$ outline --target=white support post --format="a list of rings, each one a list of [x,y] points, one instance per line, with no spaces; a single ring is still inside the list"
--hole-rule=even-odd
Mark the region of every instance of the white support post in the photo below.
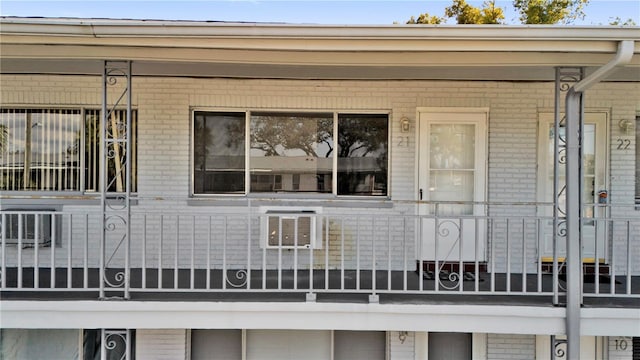
[[[619,41],[616,56],[589,76],[571,87],[567,92],[565,105],[566,115],[566,217],[566,224],[567,293],[566,318],[567,350],[567,360],[579,360],[580,354],[580,329],[582,293],[582,285],[581,272],[582,268],[581,255],[581,226],[582,218],[581,175],[582,155],[581,157],[583,107],[582,98],[585,91],[602,80],[619,66],[627,65],[633,56],[635,45],[633,40]]]
[[[581,193],[580,189],[581,175],[581,124],[582,94],[570,89],[566,97],[566,142],[567,150],[566,173],[566,236],[567,287],[566,320],[567,346],[567,359],[578,360],[580,355],[580,331],[581,285]]]

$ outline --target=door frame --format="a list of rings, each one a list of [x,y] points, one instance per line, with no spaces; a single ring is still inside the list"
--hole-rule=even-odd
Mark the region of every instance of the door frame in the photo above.
[[[475,133],[480,136],[476,140],[476,149],[482,149],[481,153],[475,152],[475,170],[483,172],[478,176],[474,176],[474,202],[486,202],[488,195],[488,169],[489,149],[488,145],[489,107],[418,107],[416,111],[415,180],[414,199],[420,202],[420,189],[423,189],[423,200],[428,199],[428,175],[422,176],[421,160],[426,158],[428,170],[428,153],[429,143],[428,138],[422,139],[429,136],[423,128],[422,116],[426,114],[433,115],[455,116],[465,114],[471,114],[477,116],[482,116],[482,120],[451,120],[451,123],[473,123],[479,126]],[[486,261],[486,252],[488,241],[485,228],[480,230],[483,235],[479,244],[482,248],[481,261]],[[473,207],[473,216],[485,216],[486,205],[476,203]],[[425,215],[429,214],[428,206],[416,204],[416,214]],[[419,248],[422,249],[422,232],[416,231],[416,244],[420,244]],[[422,251],[416,251],[417,260],[425,260]],[[421,226],[420,220],[416,226]],[[430,122],[426,118],[424,123]]]
[[[593,189],[595,193],[601,190],[607,190],[610,199],[611,192],[610,185],[610,115],[609,111],[593,109],[584,111],[584,123],[591,123],[596,125],[595,147],[596,157],[600,151],[600,159],[596,159],[596,164],[595,174],[596,184]],[[542,111],[538,113],[537,148],[536,200],[540,203],[551,203],[555,200],[549,197],[547,186],[548,170],[547,161],[552,160],[547,158],[548,148],[542,145],[549,145],[548,141],[547,124],[554,125],[554,113],[550,111]],[[602,249],[597,251],[599,257],[608,263],[608,236],[605,230],[606,226],[599,226],[597,238],[601,237],[605,241],[601,245]],[[553,252],[547,254],[543,228],[539,232],[539,236],[543,236],[538,254],[541,259],[553,257]],[[553,206],[538,207],[537,216],[553,217]],[[593,218],[607,219],[609,215],[608,208],[596,209]],[[588,259],[594,256],[585,254],[582,259]],[[566,257],[562,254],[556,255],[560,257]],[[564,112],[559,115],[564,117]],[[594,263],[598,261],[593,259]]]

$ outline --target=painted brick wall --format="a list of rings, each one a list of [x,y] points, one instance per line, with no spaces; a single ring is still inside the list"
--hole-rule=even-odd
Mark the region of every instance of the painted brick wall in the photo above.
[[[388,344],[389,360],[414,360],[416,355],[415,352],[415,332],[407,332],[391,331],[387,332],[388,338]]]
[[[553,110],[553,84],[546,82],[438,81],[320,81],[298,80],[155,78],[133,77],[133,101],[139,115],[139,202],[136,212],[157,213],[170,211],[175,214],[198,213],[230,213],[242,211],[247,204],[244,200],[226,198],[221,206],[189,206],[190,166],[190,114],[193,109],[329,110],[334,111],[378,110],[391,112],[391,197],[398,201],[415,199],[416,159],[416,107],[489,107],[488,200],[496,202],[536,202],[536,184],[538,113]],[[640,106],[640,83],[606,83],[596,85],[586,96],[586,110],[607,110],[610,114],[611,202],[632,205],[634,189],[634,162],[635,140],[632,134],[623,134],[616,123],[622,119],[633,119]],[[60,106],[97,108],[100,104],[100,78],[85,76],[1,75],[0,98],[4,106],[38,107]],[[523,260],[528,271],[536,270],[537,256],[534,243],[522,243],[517,235],[534,233],[535,227],[529,224],[524,232],[516,225],[512,228],[512,254],[525,254],[511,259],[512,272],[521,270]],[[142,265],[140,250],[145,245],[150,253],[144,261],[159,263],[161,246],[163,267],[175,265],[175,244],[154,242],[142,244],[139,236],[133,236],[132,265]],[[230,267],[246,265],[246,229],[228,233],[227,244],[234,244],[227,255]],[[191,226],[188,220],[179,227],[184,237],[177,246],[179,250],[178,266],[191,266]],[[506,270],[505,236],[506,224],[495,227],[494,257],[497,271]],[[536,208],[531,206],[493,206],[490,215],[536,215]],[[616,269],[625,270],[625,236],[618,227],[610,251],[622,258],[616,264]],[[325,207],[325,213],[338,215],[360,213],[370,214],[372,210],[361,203],[352,209]],[[149,218],[146,229],[133,228],[134,235],[150,232],[149,238],[160,239],[152,231],[159,231],[158,218]],[[196,239],[196,264],[206,263],[206,242]],[[411,212],[411,203],[375,210],[382,214]],[[394,268],[402,268],[401,249],[393,245]],[[411,119],[410,133],[401,133],[399,127],[402,116]],[[82,251],[75,251],[70,258],[75,267],[84,263]],[[617,138],[632,140],[630,148],[622,151],[616,148]],[[67,251],[57,250],[55,262],[68,263]],[[258,265],[261,255],[256,238],[251,255]],[[175,233],[177,226],[169,219],[162,230],[168,234]],[[637,212],[628,206],[627,210],[616,210],[618,215],[637,217]],[[640,245],[637,241],[630,250],[632,258],[640,258]],[[42,266],[51,258],[48,249],[41,249]],[[206,238],[204,227],[196,226],[197,239]],[[330,245],[332,266],[338,261],[335,248]],[[393,231],[412,233],[413,228],[396,226]],[[24,258],[34,258],[33,250],[24,249]],[[83,210],[82,206],[66,206],[68,210]],[[363,245],[360,251],[365,255],[372,251]],[[218,235],[223,231],[214,224],[213,233]],[[82,228],[74,228],[79,237],[84,236]],[[640,263],[636,262],[632,271],[640,272]],[[254,225],[252,234],[259,234],[258,227]],[[97,264],[93,257],[88,263]]]
[[[609,357],[607,358],[610,360],[632,360],[633,356],[633,350],[632,343],[633,341],[631,337],[610,337],[608,343],[609,352],[608,353]]]
[[[136,359],[145,360],[178,360],[183,359],[187,360],[187,349],[190,344],[187,344],[187,331],[183,329],[165,329],[161,330],[149,329],[141,329],[136,331]]]
[[[487,339],[487,360],[526,360],[535,359],[536,354],[535,351],[536,349],[535,336],[533,335],[493,334],[488,334]]]

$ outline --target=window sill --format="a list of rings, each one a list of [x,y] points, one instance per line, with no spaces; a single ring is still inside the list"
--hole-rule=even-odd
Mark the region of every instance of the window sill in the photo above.
[[[240,207],[257,206],[276,206],[299,207],[307,207],[311,206],[318,207],[351,208],[392,208],[395,206],[389,197],[338,197],[322,195],[296,194],[296,196],[289,195],[285,197],[274,195],[268,198],[266,194],[260,195],[250,195],[246,197],[237,198],[227,197],[193,197],[187,200],[187,206],[202,206],[206,207],[219,206],[236,206]]]
[[[21,208],[40,208],[43,206],[53,206],[60,207],[66,205],[100,205],[100,194],[95,193],[85,194],[76,192],[72,192],[67,194],[59,193],[49,194],[42,192],[35,193],[23,192],[6,192],[0,192],[0,209],[14,208],[17,206]],[[131,198],[131,205],[137,205],[138,199]]]

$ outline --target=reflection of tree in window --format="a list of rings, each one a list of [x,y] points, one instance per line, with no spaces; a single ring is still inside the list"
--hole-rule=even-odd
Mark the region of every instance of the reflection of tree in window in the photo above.
[[[333,150],[333,114],[322,114],[306,113],[302,114],[280,113],[253,113],[251,117],[251,175],[263,175],[256,177],[252,176],[251,191],[256,192],[291,191],[312,192],[331,192],[331,182],[318,181],[325,176],[331,176],[332,170],[332,162],[330,157]],[[256,182],[252,180],[264,179],[264,175],[280,179],[280,181]]]
[[[279,114],[253,114],[251,120],[251,148],[262,151],[264,156],[289,156],[286,151],[301,150],[305,155],[313,157],[329,157],[332,150],[332,114],[309,114],[301,115]],[[325,147],[320,147],[319,144],[325,144]]]
[[[388,130],[388,115],[358,114],[340,114],[338,124],[338,195],[386,195],[387,184]]]

